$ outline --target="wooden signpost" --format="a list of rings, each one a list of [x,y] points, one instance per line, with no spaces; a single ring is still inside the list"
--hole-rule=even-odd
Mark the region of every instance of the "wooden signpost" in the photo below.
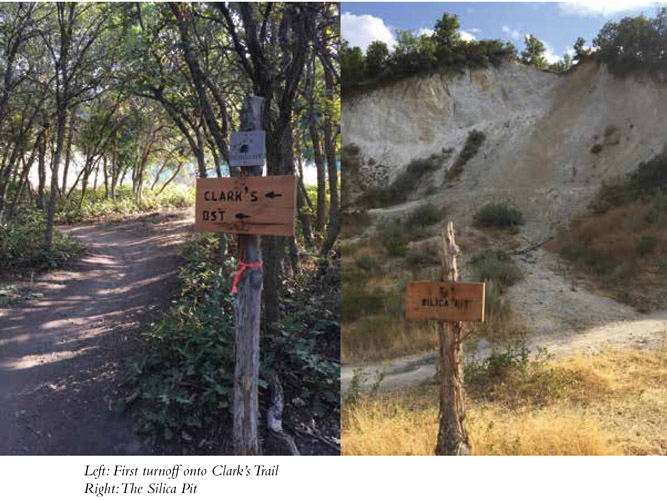
[[[234,233],[238,235],[238,268],[232,289],[236,296],[234,303],[235,335],[235,354],[233,412],[233,442],[235,455],[256,455],[260,453],[258,434],[259,342],[262,283],[262,266],[259,235],[293,236],[296,201],[296,181],[293,175],[261,177],[265,158],[264,129],[262,131],[264,98],[256,96],[247,96],[240,115],[242,132],[232,133],[229,161],[232,178],[200,178],[196,179],[195,230],[217,232]]]
[[[407,285],[405,299],[406,320],[418,321],[433,320],[438,321],[440,394],[439,425],[438,438],[435,451],[437,455],[468,455],[471,451],[465,423],[465,413],[463,379],[462,321],[484,321],[484,283],[460,283],[457,265],[459,249],[455,242],[453,223],[449,222],[442,241],[442,283],[424,282],[412,282]]]
[[[243,234],[294,236],[296,197],[296,178],[291,174],[281,176],[257,177],[201,178],[196,179],[195,216],[195,230],[200,231],[223,232]]]

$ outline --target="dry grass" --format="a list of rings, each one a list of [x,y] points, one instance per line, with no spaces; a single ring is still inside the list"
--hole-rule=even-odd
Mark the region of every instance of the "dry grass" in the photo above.
[[[408,323],[401,319],[388,315],[375,315],[363,318],[355,322],[344,324],[341,330],[341,362],[346,363],[355,363],[376,361],[425,352],[435,349],[438,343],[437,337],[434,327],[426,323]]]
[[[667,275],[667,201],[666,195],[658,194],[652,197],[637,200],[611,209],[603,213],[592,213],[581,217],[574,222],[567,232],[562,233],[546,248],[559,252],[574,264],[576,270],[582,271],[593,280],[593,284],[607,291],[616,299],[645,311],[667,307],[667,297],[665,285]]]
[[[589,357],[579,357],[547,362],[525,377],[516,376],[482,387],[472,387],[467,396],[467,424],[475,455],[665,455],[667,451],[667,351],[634,351],[608,351]],[[432,455],[437,433],[437,390],[431,387],[400,394],[388,394],[362,401],[354,407],[343,409],[342,450],[345,455]]]

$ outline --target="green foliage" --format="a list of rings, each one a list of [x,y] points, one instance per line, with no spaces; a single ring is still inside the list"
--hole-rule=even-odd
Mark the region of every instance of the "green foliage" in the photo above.
[[[548,65],[547,61],[544,55],[546,51],[546,48],[543,42],[531,34],[527,34],[524,39],[525,43],[525,49],[521,52],[520,59],[523,63],[541,70],[546,69]]]
[[[72,223],[82,221],[119,217],[153,211],[166,208],[186,208],[194,204],[194,188],[189,186],[170,184],[159,194],[148,189],[144,190],[142,198],[138,201],[128,186],[123,186],[116,189],[116,200],[105,196],[104,188],[100,187],[96,190],[87,190],[82,202],[80,191],[75,191],[67,198],[63,197],[59,198],[56,215],[56,220],[65,223]]]
[[[440,154],[433,154],[426,158],[413,159],[402,173],[398,175],[390,185],[384,188],[367,189],[359,198],[357,202],[359,205],[367,208],[378,207],[385,207],[401,203],[407,201],[410,195],[420,183],[423,177],[432,172],[440,168],[450,153],[447,149]]]
[[[364,78],[364,55],[359,47],[350,47],[347,41],[342,40],[341,55],[341,65],[344,77],[346,82],[351,82],[356,83]]]
[[[660,154],[645,162],[640,163],[635,171],[621,178],[602,184],[589,206],[593,212],[599,214],[604,213],[612,208],[620,206],[645,196],[651,196],[667,189],[667,149]]]
[[[201,233],[189,240],[183,250],[184,263],[179,271],[181,287],[180,295],[164,318],[154,324],[145,334],[145,354],[135,360],[127,384],[127,395],[121,406],[133,405],[137,431],[148,433],[154,440],[181,439],[183,433],[214,433],[222,425],[228,427],[233,394],[234,346],[233,297],[230,293],[231,277],[217,264],[218,238],[211,233]],[[286,310],[280,328],[262,333],[261,389],[266,389],[266,375],[272,371],[280,370],[287,405],[295,398],[300,398],[312,416],[321,416],[338,406],[337,383],[339,364],[328,360],[318,352],[322,345],[338,338],[339,325],[336,300],[324,300],[308,286],[308,278],[304,277],[302,283],[296,283],[286,291],[283,301]],[[331,287],[330,294],[338,293],[337,287]]]
[[[430,266],[435,266],[440,264],[440,254],[436,243],[429,242],[429,244],[418,246],[420,247],[414,247],[409,249],[406,255],[406,260],[411,269],[415,269]]]
[[[531,354],[523,339],[511,342],[501,351],[494,350],[485,360],[466,363],[464,370],[464,376],[473,396],[495,400],[499,394],[504,399],[503,404],[508,406],[523,405],[527,402],[537,406],[543,406],[549,403],[552,399],[560,396],[563,392],[577,383],[577,374],[571,371],[548,368],[548,364],[554,357],[544,348],[538,348],[536,353],[531,359]]]
[[[405,256],[408,248],[409,236],[401,224],[391,223],[385,223],[378,228],[378,240],[391,257],[400,257]]]
[[[590,50],[585,49],[585,39],[582,37],[578,37],[573,45],[574,55],[573,61],[578,62],[584,57],[590,54]]]
[[[572,60],[571,56],[567,53],[565,53],[562,59],[550,65],[548,69],[554,72],[559,73],[567,71],[572,68]]]
[[[530,351],[523,340],[518,340],[509,344],[504,351],[498,352],[494,350],[487,358],[479,362],[473,362],[465,364],[465,375],[466,381],[476,382],[482,379],[491,379],[504,378],[509,371],[517,371],[523,373],[527,372],[530,362]]]
[[[19,211],[16,216],[0,224],[0,272],[23,273],[31,271],[40,271],[58,268],[62,267],[77,257],[84,251],[84,247],[74,238],[54,230],[52,246],[50,250],[44,249],[44,238],[46,222],[44,214],[40,211],[27,208]]]
[[[404,224],[409,227],[420,226],[424,227],[432,225],[438,222],[442,219],[442,211],[439,209],[431,202],[426,202],[411,212],[407,217]]]
[[[500,250],[483,250],[474,255],[472,259],[472,266],[476,281],[492,281],[503,286],[511,286],[522,278],[522,274],[520,270],[513,261],[510,256]]]
[[[373,75],[378,74],[383,70],[388,57],[389,57],[389,50],[385,42],[380,41],[374,41],[367,47],[365,62],[365,71],[367,75]]]
[[[638,248],[638,252],[640,256],[645,256],[649,254],[658,246],[659,240],[655,236],[649,235],[641,235],[638,240],[637,244]]]
[[[369,255],[362,255],[356,258],[356,264],[362,271],[372,272],[379,268],[379,264],[375,258]]]
[[[513,227],[523,225],[524,219],[520,211],[516,208],[506,203],[489,203],[476,212],[473,219],[475,225],[479,227]]]
[[[396,81],[416,74],[449,69],[459,71],[468,68],[484,68],[490,64],[499,65],[503,57],[512,57],[516,55],[516,50],[512,44],[498,40],[462,41],[458,30],[459,22],[457,15],[444,14],[436,23],[432,35],[425,34],[419,35],[407,30],[398,30],[396,43],[391,52],[379,41],[369,47],[365,56],[358,47],[351,47],[343,39],[341,53],[341,66],[343,91],[371,88],[384,82]]]
[[[464,146],[451,168],[446,172],[445,177],[448,181],[459,177],[463,171],[464,167],[470,159],[474,157],[485,140],[487,136],[482,132],[474,129],[468,133]]]
[[[375,290],[369,293],[365,288],[365,283],[360,284],[356,283],[347,283],[343,281],[341,301],[341,316],[342,320],[347,322],[356,320],[369,315],[375,314],[383,310],[385,305],[385,294],[380,290]]]
[[[359,403],[362,399],[362,391],[364,387],[368,385],[369,380],[369,376],[363,368],[355,368],[353,371],[353,375],[347,390],[346,391],[343,396],[343,405],[347,408],[351,408]],[[374,398],[378,395],[380,386],[385,377],[385,373],[378,370],[376,370],[374,380],[363,396],[370,398]]]
[[[663,7],[658,10],[655,18],[649,19],[642,15],[634,17],[626,17],[617,22],[611,21],[605,24],[594,41],[594,45],[598,48],[597,57],[608,65],[609,70],[618,74],[623,74],[640,69],[651,71],[659,71],[667,68],[667,8]]]

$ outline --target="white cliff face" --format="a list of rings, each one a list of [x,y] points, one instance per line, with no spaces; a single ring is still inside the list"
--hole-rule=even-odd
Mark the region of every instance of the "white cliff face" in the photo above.
[[[421,201],[427,193],[434,202],[446,205],[451,216],[467,224],[475,210],[488,201],[510,200],[522,210],[527,219],[526,231],[544,233],[557,224],[566,222],[584,208],[603,180],[629,172],[661,151],[667,142],[667,84],[652,78],[632,76],[622,79],[610,75],[604,68],[591,61],[560,75],[539,71],[514,62],[505,62],[498,68],[468,71],[462,75],[438,75],[411,78],[361,95],[343,99],[342,116],[343,145],[354,143],[361,149],[362,178],[383,182],[382,167],[387,171],[385,182],[391,180],[412,160],[453,148],[454,152],[444,168],[450,167],[472,129],[486,133],[486,139],[476,156],[467,163],[460,179],[444,183],[444,169],[424,178],[424,187],[412,199]],[[377,212],[390,213],[408,209],[413,203]],[[603,146],[598,155],[590,152],[595,143]]]

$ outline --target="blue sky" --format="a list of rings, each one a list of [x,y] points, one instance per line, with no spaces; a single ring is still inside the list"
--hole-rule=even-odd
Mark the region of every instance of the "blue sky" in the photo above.
[[[353,46],[360,46],[363,50],[373,39],[380,39],[391,45],[396,29],[419,31],[431,29],[444,12],[458,15],[463,37],[481,39],[487,38],[512,41],[520,51],[523,47],[524,34],[531,33],[544,42],[547,48],[547,59],[553,62],[571,48],[578,35],[584,37],[589,46],[602,26],[608,21],[642,13],[650,17],[654,15],[659,2],[640,0],[628,0],[608,1],[587,0],[580,2],[555,3],[543,2],[447,2],[440,3],[420,2],[342,2],[342,35]]]

